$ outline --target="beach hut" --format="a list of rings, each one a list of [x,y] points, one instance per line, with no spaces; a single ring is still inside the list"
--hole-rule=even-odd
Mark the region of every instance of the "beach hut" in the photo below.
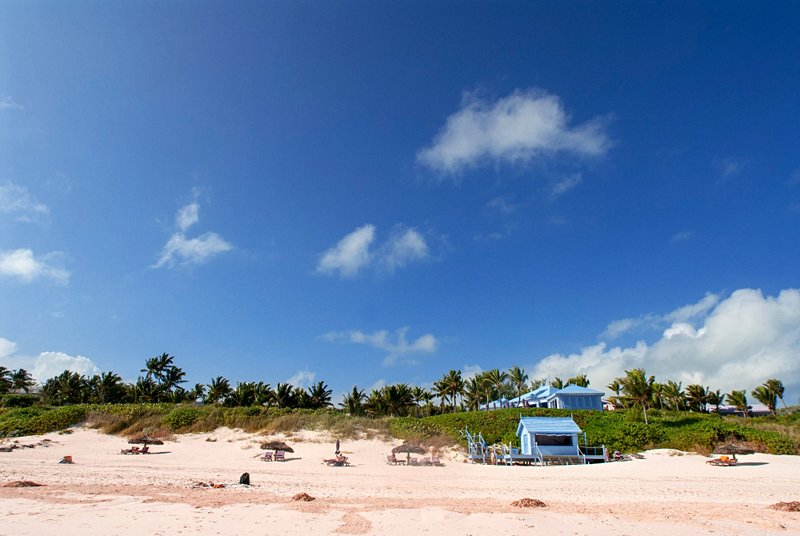
[[[517,429],[516,433],[520,440],[520,452],[523,456],[536,458],[542,463],[559,460],[565,463],[584,463],[579,446],[579,437],[583,432],[571,417],[521,417]]]
[[[605,393],[601,391],[570,384],[563,388],[554,392],[545,398],[546,407],[558,409],[587,410],[592,410],[603,411],[603,406],[602,398]]]

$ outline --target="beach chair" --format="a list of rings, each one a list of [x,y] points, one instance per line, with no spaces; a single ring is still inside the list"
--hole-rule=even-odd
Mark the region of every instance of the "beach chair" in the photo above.
[[[439,457],[437,456],[432,456],[431,459],[431,464],[435,466],[442,466],[443,464],[441,462]]]
[[[394,453],[390,455],[387,455],[387,464],[392,465],[397,465],[398,461]]]
[[[274,457],[274,461],[278,461],[285,462],[285,453],[286,452],[282,451],[277,450],[279,451],[275,451]]]
[[[143,454],[148,454],[149,452],[149,448],[146,444],[145,446],[141,448],[138,452],[138,453]]]
[[[714,459],[705,462],[715,466],[732,466],[737,464],[738,460],[735,458],[730,457],[726,455],[724,455]]]
[[[269,462],[273,461],[273,452],[271,451],[265,451],[264,455],[260,458],[262,462],[263,461],[269,461]]]
[[[424,466],[428,466],[431,465],[431,461],[430,457],[425,457],[420,460],[420,464]]]
[[[419,465],[418,459],[416,458],[410,458],[408,462],[408,465]]]

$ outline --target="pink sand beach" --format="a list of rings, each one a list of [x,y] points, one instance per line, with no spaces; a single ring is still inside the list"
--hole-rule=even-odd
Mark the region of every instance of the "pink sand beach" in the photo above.
[[[586,466],[528,467],[489,466],[464,462],[463,453],[453,449],[441,452],[442,467],[387,465],[385,456],[399,443],[376,440],[341,441],[341,449],[352,465],[329,468],[321,459],[333,457],[335,438],[320,432],[302,432],[284,439],[296,450],[282,462],[263,462],[259,458],[264,437],[224,428],[212,433],[180,435],[143,455],[122,455],[119,450],[129,447],[124,439],[80,427],[70,434],[17,438],[19,444],[45,443],[0,454],[0,535],[78,534],[163,535],[188,534],[435,534],[440,535],[519,534],[545,531],[549,534],[633,535],[718,534],[800,534],[800,513],[771,510],[774,503],[800,500],[800,457],[758,454],[742,457],[737,467],[713,467],[700,455],[667,450],[647,451],[642,459]],[[512,502],[525,498],[543,500],[545,507],[523,508],[512,506]],[[33,481],[40,487],[7,487],[13,481]],[[238,484],[241,473],[250,473],[250,487]],[[301,492],[315,498],[311,502],[291,500]],[[72,456],[73,464],[57,463],[65,456]]]

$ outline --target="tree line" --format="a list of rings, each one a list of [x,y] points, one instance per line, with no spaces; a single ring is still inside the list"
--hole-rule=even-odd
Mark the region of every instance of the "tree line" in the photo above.
[[[199,402],[234,407],[262,406],[266,407],[315,409],[333,407],[332,392],[322,380],[305,389],[287,383],[239,382],[234,386],[223,376],[214,377],[208,384],[199,383],[186,389],[185,371],[176,365],[173,356],[165,353],[146,360],[142,373],[135,382],[126,383],[115,372],[106,372],[89,377],[67,370],[44,382],[40,394],[43,403],[53,405],[88,403],[116,403]],[[460,370],[450,370],[433,383],[432,389],[400,383],[366,391],[355,386],[343,396],[339,408],[353,415],[374,416],[425,416],[448,412],[488,409],[491,401],[503,398],[512,399],[547,384],[559,389],[571,384],[583,387],[591,385],[586,374],[578,374],[565,380],[556,377],[548,382],[545,378],[531,379],[524,369],[514,366],[506,371],[493,369],[465,378]],[[632,369],[606,386],[614,393],[608,399],[615,407],[641,409],[647,423],[647,410],[656,408],[677,411],[707,412],[726,403],[746,415],[749,408],[745,389],[724,393],[699,384],[686,385],[670,380],[661,384],[642,369]],[[12,370],[0,366],[0,393],[29,393],[37,383],[25,369]],[[778,399],[783,402],[784,386],[780,380],[772,378],[751,391],[751,395],[775,414]]]

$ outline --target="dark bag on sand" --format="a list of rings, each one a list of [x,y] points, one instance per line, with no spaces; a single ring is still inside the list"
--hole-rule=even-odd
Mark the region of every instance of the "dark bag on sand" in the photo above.
[[[250,485],[250,477],[249,473],[246,472],[242,474],[240,478],[239,483],[245,485]]]

